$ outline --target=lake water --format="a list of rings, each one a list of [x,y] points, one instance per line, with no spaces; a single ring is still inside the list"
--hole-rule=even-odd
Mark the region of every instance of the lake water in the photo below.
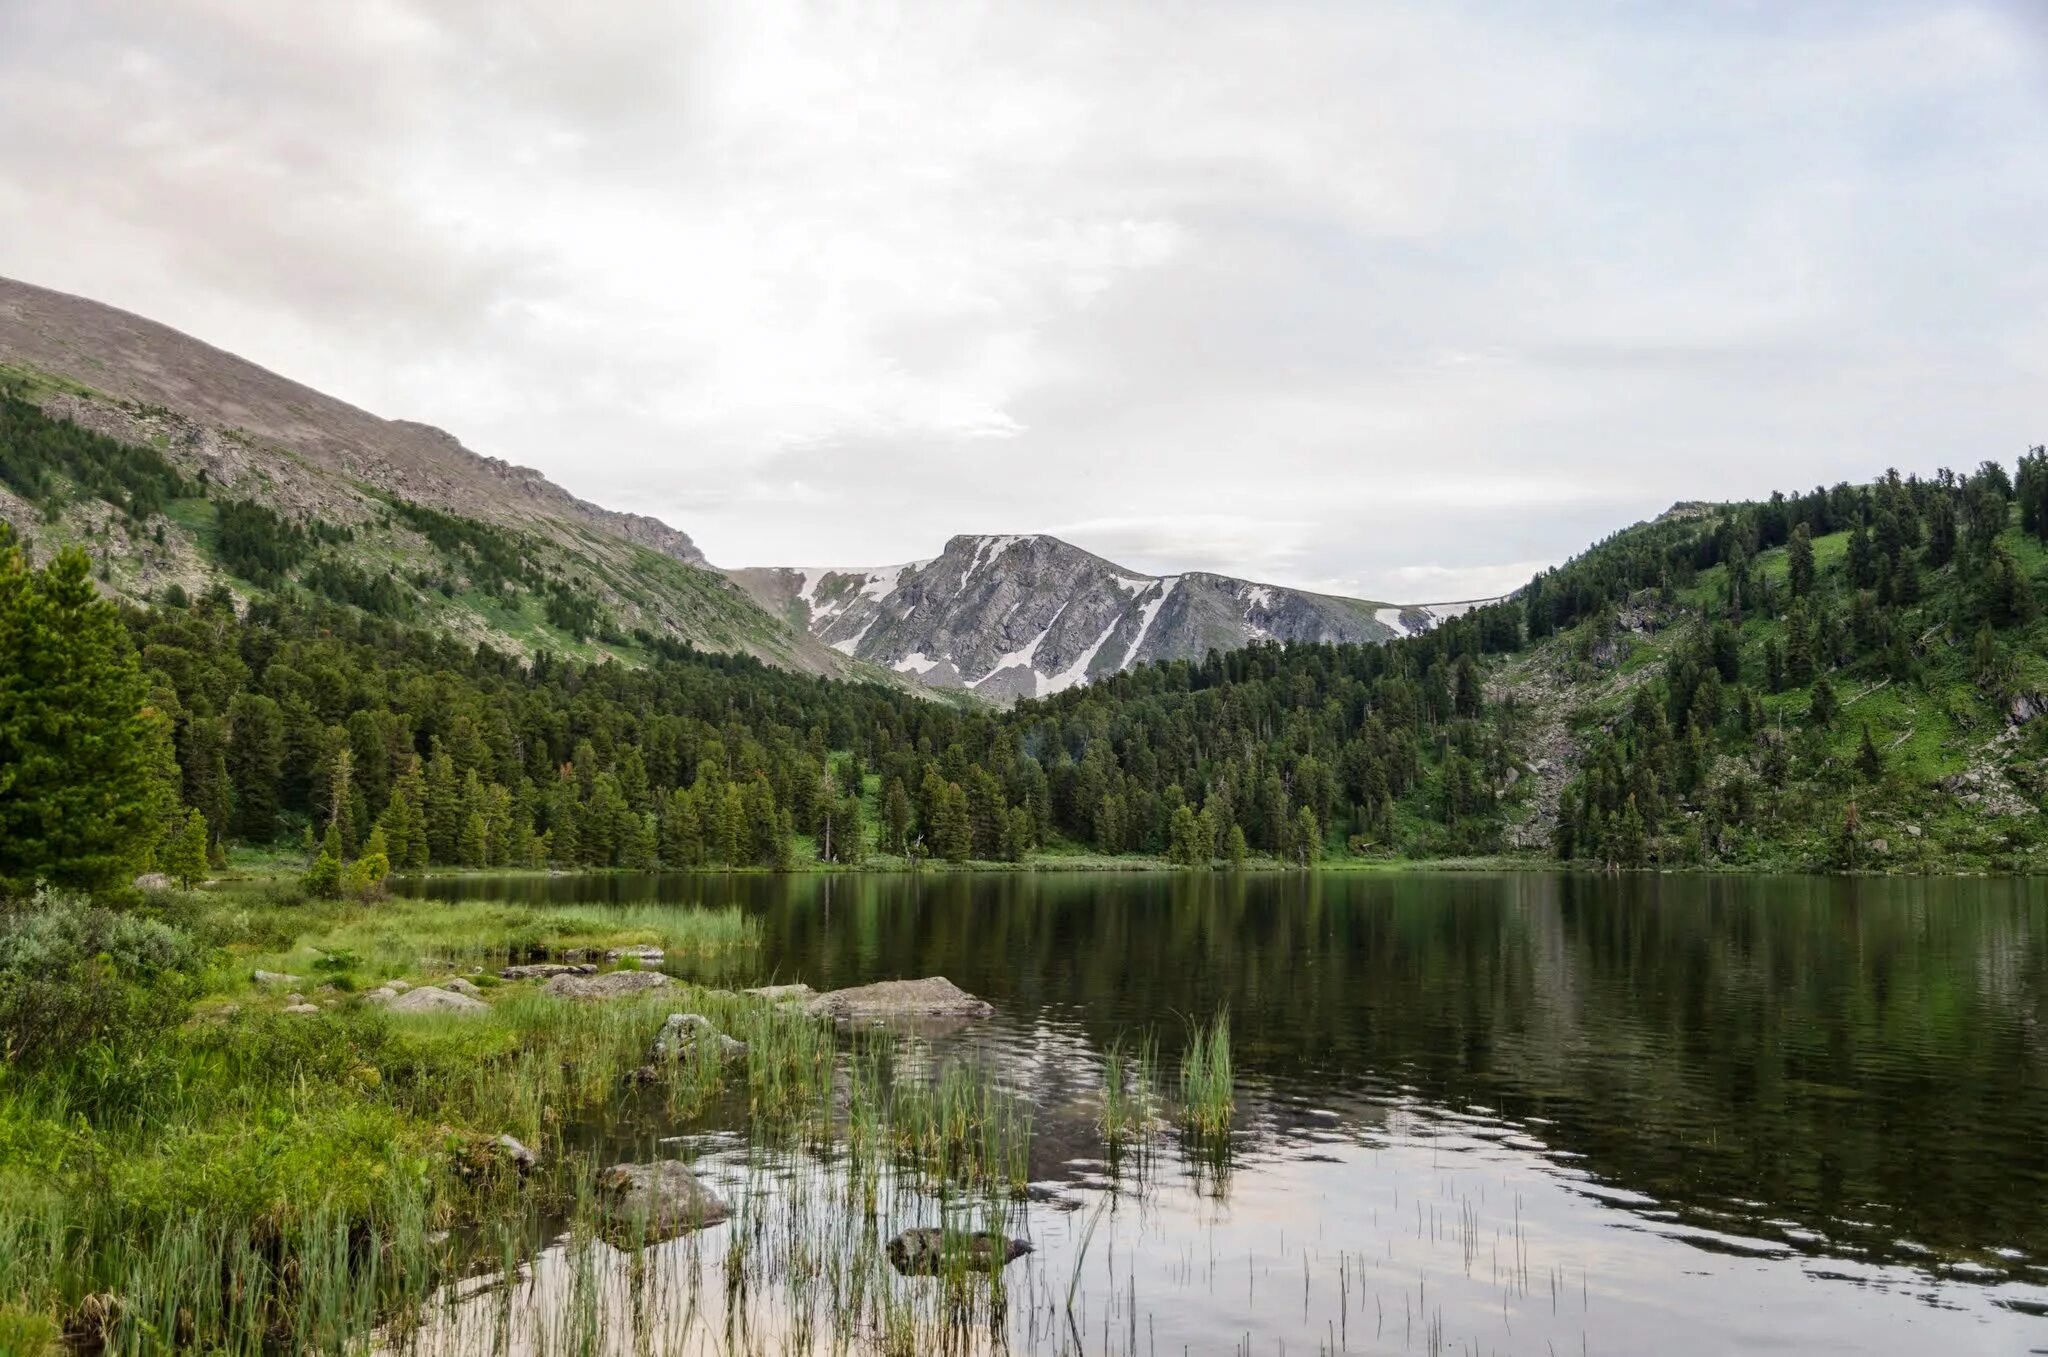
[[[1019,874],[994,875],[433,879],[413,887],[424,895],[741,907],[761,920],[765,945],[747,974],[698,978],[839,985],[939,974],[995,1004],[996,1018],[933,1043],[979,1053],[1033,1104],[1032,1197],[1010,1225],[1036,1248],[1006,1273],[1021,1297],[1007,1321],[1011,1350],[1167,1353],[2048,1353],[2048,883],[1472,874]],[[1233,1029],[1239,1105],[1226,1163],[1163,1138],[1143,1192],[1117,1191],[1096,1126],[1105,1050],[1153,1032],[1170,1073],[1191,1019],[1228,1008]],[[759,1165],[736,1140],[673,1127],[709,1177],[758,1192]]]

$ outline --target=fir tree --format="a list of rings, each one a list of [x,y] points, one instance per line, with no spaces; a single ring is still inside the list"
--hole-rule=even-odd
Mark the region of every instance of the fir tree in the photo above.
[[[182,824],[167,846],[162,858],[162,871],[182,888],[190,890],[204,878],[208,870],[207,851],[209,832],[204,816],[198,810],[186,809]]]
[[[1859,771],[1866,781],[1874,782],[1881,778],[1885,766],[1883,754],[1873,741],[1869,722],[1862,723],[1861,740],[1857,761]]]
[[[1794,599],[1803,598],[1812,592],[1815,576],[1815,563],[1810,530],[1803,521],[1792,529],[1788,547],[1789,586]]]
[[[245,692],[234,695],[227,712],[229,739],[227,764],[233,789],[233,831],[242,840],[258,844],[268,843],[275,837],[280,785],[285,773],[285,736],[283,716],[276,702],[267,696]]]
[[[90,579],[90,563],[83,552],[66,548],[42,572],[28,570],[18,550],[0,533],[0,889],[24,890],[39,879],[89,890],[126,882],[149,846],[158,786],[143,709],[145,689],[135,650],[115,608],[97,596]]]

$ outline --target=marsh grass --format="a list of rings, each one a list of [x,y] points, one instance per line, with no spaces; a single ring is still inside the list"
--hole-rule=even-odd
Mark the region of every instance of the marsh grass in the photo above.
[[[1120,1038],[1112,1042],[1104,1054],[1100,1124],[1113,1170],[1121,1168],[1126,1159],[1135,1159],[1141,1166],[1148,1155],[1157,1124],[1159,1101],[1156,1040],[1148,1033],[1132,1049]]]
[[[485,1013],[389,1014],[350,992],[389,977],[425,983],[448,971],[562,949],[654,944],[674,955],[745,955],[759,935],[736,911],[533,910],[493,905],[277,906],[231,895],[193,921],[221,949],[192,1016],[144,1052],[118,1119],[79,1102],[76,1070],[33,1079],[0,1071],[0,1339],[14,1352],[46,1350],[63,1329],[120,1357],[167,1353],[494,1352],[685,1351],[676,1334],[712,1333],[707,1351],[738,1353],[864,1349],[912,1354],[998,1347],[1008,1306],[1000,1263],[966,1247],[974,1230],[1021,1230],[1033,1127],[1030,1106],[981,1057],[939,1056],[921,1039],[836,1028],[791,1008],[689,984],[601,1002],[563,1001],[522,982],[487,987]],[[717,1128],[747,1156],[730,1223],[660,1247],[615,1249],[601,1238],[595,1145],[696,1124]],[[731,1060],[705,1041],[638,1081],[664,1017],[697,1011],[748,1048]],[[944,1231],[938,1277],[899,1277],[887,1258],[886,1240],[914,1223]],[[1149,1124],[1156,1080],[1149,1042],[1132,1058],[1123,1139]],[[253,968],[289,971],[332,1007],[310,1016],[282,1014],[284,995],[251,984]],[[475,1166],[475,1148],[504,1132],[540,1153],[533,1175]]]
[[[1236,1106],[1228,1010],[1220,1010],[1207,1027],[1191,1022],[1180,1069],[1180,1093],[1182,1122],[1191,1135],[1204,1139],[1228,1135]]]

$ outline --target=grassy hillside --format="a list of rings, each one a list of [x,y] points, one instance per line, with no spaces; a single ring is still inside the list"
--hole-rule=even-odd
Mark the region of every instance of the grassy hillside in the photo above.
[[[577,658],[641,657],[650,638],[750,654],[786,666],[838,674],[852,666],[767,614],[720,574],[580,523],[536,517],[527,529],[440,510],[270,448],[255,449],[161,409],[110,400],[58,379],[16,369],[0,373],[0,520],[13,524],[41,560],[74,543],[89,550],[106,591],[139,602],[224,589],[246,601],[294,590],[523,655],[545,650]]]
[[[2029,458],[2015,487],[1995,468],[1974,476],[1837,488],[1828,532],[1807,530],[1812,580],[1795,582],[1793,530],[1758,533],[1771,505],[1694,506],[1683,520],[1663,519],[1612,539],[1560,574],[1607,556],[1662,557],[1664,578],[1657,585],[1623,590],[1494,667],[1488,686],[1497,701],[1525,708],[1519,757],[1535,775],[1510,814],[1509,843],[1578,860],[1626,864],[1920,871],[2048,868],[2048,838],[2039,809],[2047,785],[2048,725],[2035,720],[2048,701],[2048,627],[2033,599],[2048,585],[2048,557],[2029,497],[2039,495],[2040,460]],[[1720,559],[1688,569],[1704,553]]]

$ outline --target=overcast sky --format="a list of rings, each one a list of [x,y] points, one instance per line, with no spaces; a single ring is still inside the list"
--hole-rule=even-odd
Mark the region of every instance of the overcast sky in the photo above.
[[[0,0],[0,272],[134,309],[382,414],[427,420],[607,505],[653,513],[688,531],[718,564],[881,564],[932,555],[950,533],[1049,531],[1140,569],[1202,568],[1404,602],[1489,594],[1670,503],[2014,456],[2048,435],[2048,5],[2037,3],[1323,3],[1120,0],[815,5],[766,0],[360,0],[332,5],[258,0]]]

